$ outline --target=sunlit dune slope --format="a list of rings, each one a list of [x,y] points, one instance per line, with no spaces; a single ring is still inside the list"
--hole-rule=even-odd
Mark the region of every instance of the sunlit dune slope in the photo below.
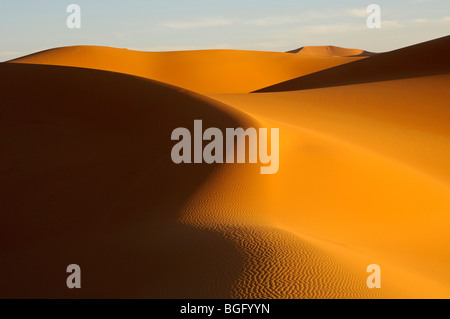
[[[202,93],[238,93],[249,92],[257,89],[321,70],[357,60],[362,57],[336,57],[295,55],[286,53],[251,51],[227,50],[211,50],[164,52],[144,52],[106,47],[90,46],[75,46],[52,49],[40,52],[14,60],[12,62],[70,66],[105,70],[135,75],[153,79]]]
[[[314,130],[325,131],[334,136],[339,136],[354,143],[416,168],[450,185],[450,173],[448,167],[450,131],[449,127],[450,115],[449,101],[450,97],[450,74],[433,76],[317,89],[286,92],[247,94],[214,95],[212,96],[241,110],[255,112],[262,116],[276,120],[287,121],[292,124]]]
[[[440,76],[433,79],[425,78],[313,90],[279,93],[220,95],[212,96],[254,117],[264,119],[273,126],[281,128],[280,171],[268,178],[264,200],[271,224],[288,231],[323,249],[326,254],[337,259],[355,274],[360,274],[368,264],[375,263],[381,265],[383,272],[382,297],[407,298],[432,297],[437,298],[450,297],[449,256],[450,237],[447,232],[450,221],[450,176],[448,170],[450,155],[450,137],[448,125],[450,118],[448,107],[450,78]],[[438,97],[429,102],[430,95]]]
[[[293,50],[287,52],[290,53],[298,53],[299,55],[316,56],[335,56],[346,57],[367,56],[372,56],[376,53],[366,51],[359,49],[353,49],[345,48],[334,46],[306,46]]]
[[[444,37],[397,50],[379,54],[364,60],[358,61],[345,65],[339,66],[287,81],[257,90],[254,92],[271,92],[300,90],[333,86],[392,80],[431,75],[444,74],[450,72],[450,60],[447,53],[450,52],[450,36]]]
[[[450,75],[446,74],[418,77],[417,73],[410,78],[287,92],[212,95],[210,96],[281,129],[280,171],[272,177],[267,187],[266,208],[273,212],[271,224],[295,234],[322,248],[328,255],[336,257],[349,270],[363,269],[365,261],[381,265],[384,276],[381,292],[386,296],[398,298],[413,297],[449,298],[450,294],[449,255],[450,238],[447,227],[450,222],[450,174],[448,168],[450,157],[450,107]],[[437,61],[442,60],[442,51],[433,49],[445,47],[442,39],[418,45],[422,52],[434,52]],[[422,72],[427,73],[426,63],[416,66]],[[431,73],[437,69],[436,64],[430,64]]]

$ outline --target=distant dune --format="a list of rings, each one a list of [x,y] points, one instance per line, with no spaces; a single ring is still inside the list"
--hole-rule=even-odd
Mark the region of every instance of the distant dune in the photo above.
[[[361,59],[361,57],[346,58],[338,57],[300,56],[285,53],[231,50],[212,50],[165,52],[144,52],[105,47],[87,46],[76,46],[52,49],[40,52],[11,61],[17,63],[26,63],[58,65],[98,69],[135,75],[160,81],[202,93],[246,93],[257,89],[335,66]]]
[[[366,51],[359,49],[351,49],[333,46],[304,46],[306,47],[301,47],[295,50],[287,51],[287,53],[297,53],[301,55],[316,56],[325,56],[346,57],[370,56],[377,54],[375,53]]]
[[[333,47],[307,47],[296,54],[251,51],[217,50],[154,53],[85,46],[50,49],[0,65],[0,146],[1,202],[0,247],[0,297],[87,298],[450,298],[448,226],[450,222],[450,129],[450,95],[449,36],[402,49],[367,57],[362,50]],[[205,127],[276,127],[280,129],[280,169],[276,175],[260,175],[259,164],[174,164],[170,158],[172,130],[178,127],[192,128],[194,119],[202,119]],[[65,266],[76,262],[82,267],[82,290],[67,290]],[[368,264],[381,265],[382,289],[369,289],[366,284]]]
[[[254,92],[265,92],[288,91],[344,85],[400,79],[440,74],[447,74],[450,70],[450,60],[447,53],[450,52],[450,36],[446,36],[438,39],[393,51],[379,54],[367,59],[336,67],[314,73],[257,90]]]

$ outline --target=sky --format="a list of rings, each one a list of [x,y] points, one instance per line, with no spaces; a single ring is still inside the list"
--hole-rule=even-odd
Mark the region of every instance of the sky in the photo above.
[[[373,0],[369,1],[353,0],[277,0],[273,1],[263,0],[69,0],[0,0],[0,62],[35,52],[56,47],[76,45],[99,45],[147,51],[162,51],[208,49],[233,49],[275,51],[285,51],[308,45],[333,45],[379,52],[392,50],[450,34],[450,0]],[[369,29],[366,24],[367,15],[366,8],[371,2],[381,6],[381,29]],[[81,29],[69,29],[65,21],[69,15],[66,11],[68,4],[78,4],[81,9]]]

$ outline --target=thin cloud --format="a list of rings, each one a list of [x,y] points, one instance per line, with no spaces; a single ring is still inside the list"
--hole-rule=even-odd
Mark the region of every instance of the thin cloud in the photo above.
[[[333,24],[331,25],[312,25],[304,27],[302,30],[303,31],[311,33],[330,33],[345,32],[359,27],[354,25],[348,24]]]
[[[131,50],[142,51],[153,52],[157,52],[178,51],[184,51],[201,50],[222,49],[232,49],[233,47],[232,45],[223,43],[225,44],[221,44],[198,46],[183,45],[177,46],[162,46],[140,47],[135,47],[129,49]]]
[[[441,18],[435,19],[431,19],[419,18],[412,21],[414,23],[419,23],[423,24],[426,23],[431,24],[442,23],[446,23],[450,22],[450,16],[448,17]]]
[[[6,61],[20,57],[25,55],[26,53],[27,52],[17,51],[0,51],[0,61]]]
[[[348,10],[348,13],[353,16],[360,17],[367,17],[368,15],[367,11],[365,10],[367,9],[352,9]]]
[[[397,28],[404,27],[398,21],[394,20],[382,20],[381,22],[381,26],[384,28]]]
[[[247,21],[239,21],[243,23],[243,24],[261,26],[271,26],[287,24],[302,23],[313,20],[321,19],[326,20],[333,20],[345,18],[349,13],[356,16],[361,17],[365,17],[368,15],[365,9],[350,9],[351,10],[315,11],[310,11],[312,10],[302,12],[294,16],[293,15],[275,16],[270,16],[254,19]]]
[[[173,22],[162,24],[163,27],[178,29],[200,28],[206,27],[223,26],[230,25],[232,24],[232,20],[224,18],[207,18],[209,19],[205,19],[197,21],[175,22]]]
[[[2,56],[7,55],[11,55],[24,54],[24,52],[18,51],[0,51],[0,55]]]
[[[279,25],[283,24],[296,23],[302,21],[298,18],[291,17],[287,16],[283,16],[285,17],[268,17],[257,19],[251,20],[245,23],[250,25],[265,26]]]

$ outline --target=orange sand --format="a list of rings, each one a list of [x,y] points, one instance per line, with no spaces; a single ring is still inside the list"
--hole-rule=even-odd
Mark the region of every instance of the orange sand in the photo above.
[[[287,52],[292,53],[298,53],[299,55],[318,56],[335,56],[346,57],[367,56],[372,56],[376,54],[371,52],[370,52],[359,49],[351,49],[334,46],[307,46],[292,50]]]
[[[216,50],[165,52],[143,52],[105,47],[85,46],[77,46],[52,49],[14,60],[12,62],[71,66],[104,70],[135,75],[152,79],[178,86],[201,93],[245,93],[300,76],[360,59],[362,57],[338,57],[304,56],[285,53],[230,50]]]
[[[0,164],[4,184],[1,201],[6,217],[1,227],[1,273],[6,275],[0,297],[163,297],[312,298],[450,298],[449,246],[450,174],[447,168],[450,157],[449,120],[450,78],[446,53],[450,45],[450,36],[405,49],[381,54],[335,67],[354,58],[280,53],[233,51],[142,53],[109,48],[83,47],[54,49],[15,61],[74,66],[78,68],[0,63],[2,103],[0,109],[2,154],[7,154]],[[259,175],[259,164],[195,165],[174,165],[170,158],[170,132],[178,126],[191,127],[199,117],[207,127],[280,127],[280,171],[273,175]],[[83,289],[69,292],[65,285],[65,264],[80,263],[84,276]],[[366,266],[373,263],[382,266],[382,289],[366,288]],[[138,77],[77,67],[101,69],[144,76],[179,85],[183,89]],[[246,93],[266,87],[266,93]],[[249,71],[262,69],[260,77]],[[184,89],[197,90],[208,97]]]

